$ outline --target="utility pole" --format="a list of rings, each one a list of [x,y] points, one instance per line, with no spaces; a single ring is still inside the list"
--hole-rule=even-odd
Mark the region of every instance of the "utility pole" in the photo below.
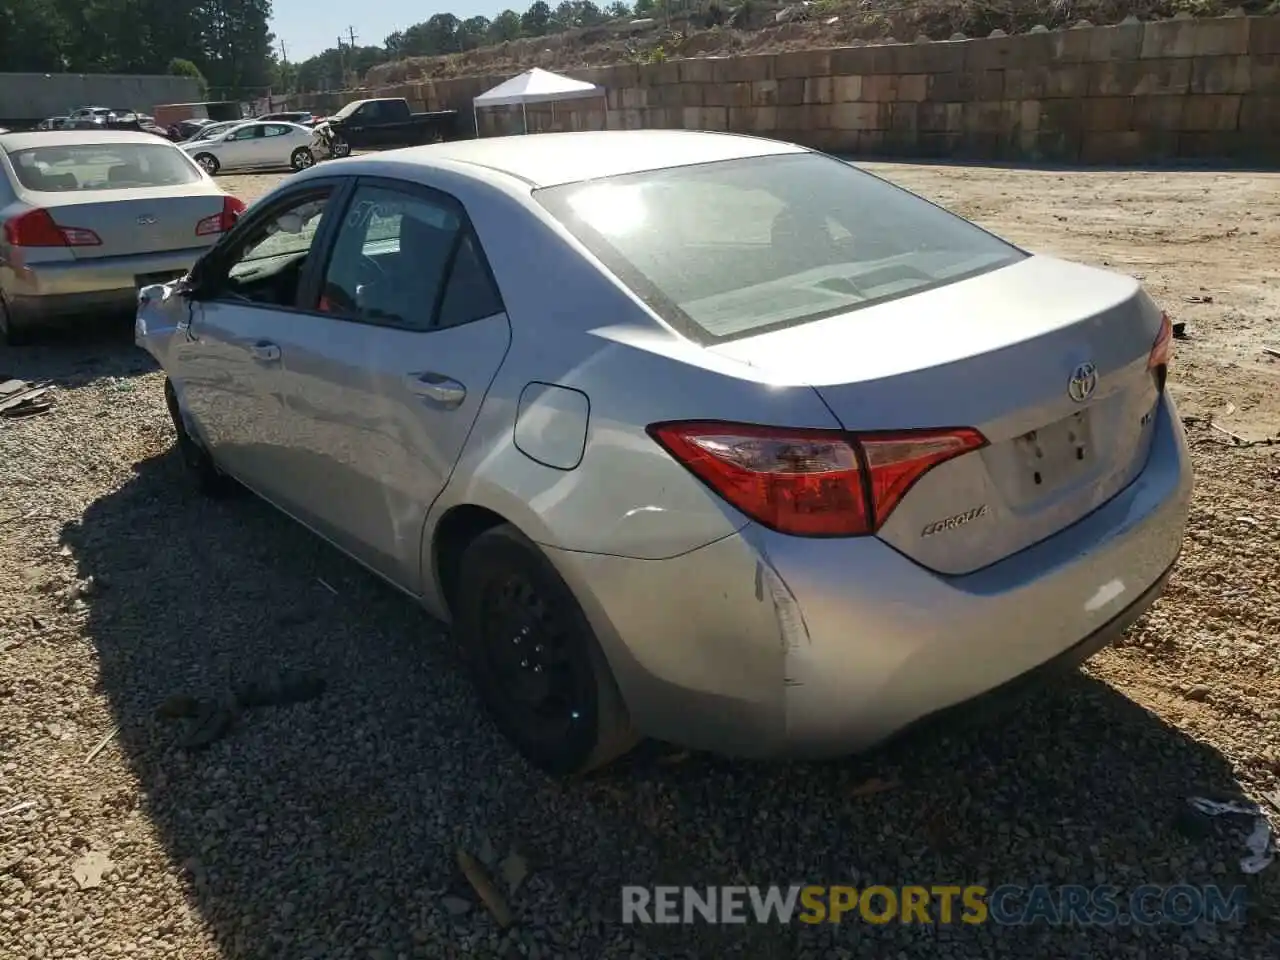
[[[354,28],[350,25],[348,28],[348,34],[350,42],[350,47],[354,52],[356,45],[357,36],[354,32]]]
[[[283,63],[288,63],[287,51],[285,43],[282,38],[280,42],[281,59]]]

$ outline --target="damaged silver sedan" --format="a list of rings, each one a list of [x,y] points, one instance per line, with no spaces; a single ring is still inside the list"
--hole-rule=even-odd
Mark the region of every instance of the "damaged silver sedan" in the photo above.
[[[531,761],[552,772],[580,771],[619,756],[642,735],[747,756],[834,755],[871,746],[920,719],[1052,664],[1077,661],[1116,637],[1155,600],[1180,550],[1192,483],[1184,436],[1165,384],[1172,340],[1168,320],[1132,278],[1027,253],[911,194],[838,160],[785,143],[713,133],[638,130],[462,141],[339,161],[297,174],[251,208],[185,280],[142,290],[136,337],[162,364],[184,461],[202,491],[248,487],[446,620],[496,724]]]

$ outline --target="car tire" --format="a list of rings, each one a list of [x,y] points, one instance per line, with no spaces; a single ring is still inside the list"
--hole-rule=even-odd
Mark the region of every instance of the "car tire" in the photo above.
[[[351,153],[351,147],[349,143],[340,137],[335,136],[332,141],[331,146],[331,153],[334,158],[343,158],[348,157]]]
[[[300,171],[307,169],[315,165],[315,158],[310,149],[306,147],[300,147],[294,151],[291,157],[290,163],[293,170]]]
[[[176,445],[186,472],[199,492],[208,497],[219,499],[226,497],[237,491],[238,485],[218,468],[210,455],[188,430],[171,381],[167,377],[164,386],[165,402],[177,435]]]
[[[504,524],[481,533],[467,546],[462,556],[453,599],[453,630],[481,700],[500,731],[532,765],[557,776],[580,773],[602,766],[626,753],[638,740],[595,634],[572,593],[546,556],[514,527]]]
[[[12,347],[21,346],[29,344],[32,338],[30,329],[24,326],[19,326],[2,301],[0,301],[0,342]]]
[[[220,163],[217,158],[208,153],[199,153],[194,158],[195,162],[201,166],[210,176],[215,176],[218,172],[220,168]]]

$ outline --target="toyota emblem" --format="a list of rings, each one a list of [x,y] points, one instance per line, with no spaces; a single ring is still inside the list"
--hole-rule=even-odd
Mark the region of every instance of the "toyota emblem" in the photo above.
[[[1075,402],[1084,402],[1092,395],[1097,386],[1098,378],[1096,366],[1091,362],[1086,362],[1079,365],[1073,370],[1068,386],[1068,394]]]

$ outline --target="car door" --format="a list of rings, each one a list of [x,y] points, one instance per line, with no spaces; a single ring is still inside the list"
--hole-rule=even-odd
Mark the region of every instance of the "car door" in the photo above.
[[[413,593],[420,589],[420,540],[427,512],[445,486],[510,342],[510,326],[486,259],[462,206],[452,196],[396,181],[361,178],[333,232],[331,253],[315,293],[313,313],[291,315],[276,335],[281,348],[293,442],[280,471],[308,481],[293,488],[290,511],[376,571]]]
[[[258,127],[248,126],[234,130],[217,144],[216,155],[222,168],[227,169],[241,169],[254,166]]]
[[[262,124],[259,142],[259,166],[289,166],[291,150],[295,148],[291,136],[292,128],[283,123]]]
[[[354,149],[358,143],[361,148],[377,146],[375,132],[367,128],[375,117],[377,108],[376,102],[367,102],[357,109],[345,120],[343,132]]]
[[[297,314],[307,272],[339,197],[344,181],[314,179],[250,212],[192,272],[189,317],[175,333],[171,375],[178,384],[182,404],[221,467],[264,496],[275,500],[287,479],[277,471],[280,445],[288,443],[281,379],[281,349],[276,341],[281,324]]]

